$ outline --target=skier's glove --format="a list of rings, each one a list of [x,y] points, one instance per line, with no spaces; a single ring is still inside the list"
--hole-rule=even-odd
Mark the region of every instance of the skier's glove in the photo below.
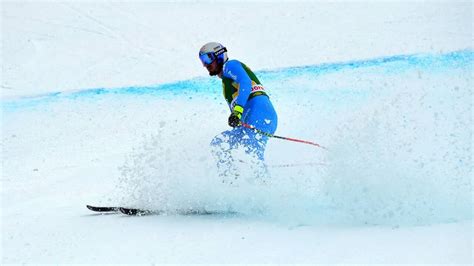
[[[240,125],[241,123],[241,119],[243,111],[243,107],[239,105],[235,105],[235,106],[232,113],[229,117],[228,122],[229,126],[234,127],[234,128]]]

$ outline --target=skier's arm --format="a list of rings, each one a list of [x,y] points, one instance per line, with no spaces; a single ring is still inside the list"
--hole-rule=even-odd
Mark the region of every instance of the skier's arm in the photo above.
[[[232,60],[228,62],[227,61],[224,73],[225,76],[230,78],[239,84],[238,94],[235,102],[235,106],[239,106],[243,108],[247,102],[248,99],[251,92],[252,81],[240,62],[236,60]]]

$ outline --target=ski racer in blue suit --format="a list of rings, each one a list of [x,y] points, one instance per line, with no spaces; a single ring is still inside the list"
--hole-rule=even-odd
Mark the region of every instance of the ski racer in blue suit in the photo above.
[[[211,145],[212,151],[217,160],[219,174],[224,177],[229,175],[238,176],[238,173],[234,172],[231,151],[239,147],[243,147],[246,153],[251,155],[252,159],[258,160],[263,166],[265,147],[268,140],[268,136],[259,133],[255,130],[242,126],[242,122],[264,132],[273,135],[277,128],[277,114],[264,88],[254,73],[244,64],[237,60],[228,60],[227,53],[227,49],[221,44],[215,42],[211,42],[206,44],[200,49],[199,54],[200,60],[211,76],[217,76],[222,79],[223,91],[224,96],[227,102],[231,113],[228,119],[228,124],[233,128],[223,132],[212,140]]]

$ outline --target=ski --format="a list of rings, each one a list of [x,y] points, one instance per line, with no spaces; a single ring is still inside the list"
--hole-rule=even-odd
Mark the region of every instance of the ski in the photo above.
[[[184,209],[180,210],[176,210],[168,213],[173,214],[174,214],[186,216],[197,216],[216,215],[235,214],[234,212],[230,212],[208,211],[204,210],[188,209]],[[119,211],[124,214],[132,216],[156,215],[161,215],[167,213],[165,211],[153,210],[140,209],[132,208],[119,207]]]
[[[90,205],[86,205],[87,208],[92,211],[102,213],[120,213],[131,216],[159,215],[168,213],[165,211],[154,210],[138,209],[136,208],[118,207],[94,206]],[[217,215],[234,215],[237,213],[230,211],[211,211],[195,209],[189,208],[191,209],[184,209],[175,211],[169,213],[174,214],[188,216],[196,216]]]
[[[108,212],[119,212],[127,215],[134,216],[140,216],[159,213],[159,212],[148,210],[137,209],[133,208],[119,207],[112,207],[98,206],[86,205],[87,208],[92,211],[97,212],[105,213]]]
[[[96,206],[86,205],[87,208],[92,211],[97,212],[117,212],[119,211],[119,207],[102,207]]]

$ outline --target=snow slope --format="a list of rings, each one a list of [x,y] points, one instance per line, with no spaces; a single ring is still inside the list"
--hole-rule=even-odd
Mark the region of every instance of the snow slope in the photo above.
[[[29,2],[2,2],[2,220],[2,263],[217,263],[417,263],[472,264],[472,96],[474,52],[472,46],[472,2],[445,2],[257,3],[249,13],[243,3],[118,3],[102,1],[98,3],[72,2],[35,3]],[[234,186],[223,185],[216,175],[208,144],[214,135],[226,129],[227,108],[222,98],[218,80],[207,77],[196,57],[198,47],[210,40],[218,40],[228,46],[230,57],[242,60],[255,70],[267,88],[279,114],[279,135],[308,139],[329,147],[327,151],[308,146],[277,140],[270,141],[266,155],[272,178],[263,184],[255,180],[242,164],[243,178]],[[168,211],[164,216],[128,217],[114,214],[98,216],[84,208],[85,204],[120,204]],[[205,216],[179,216],[172,211],[187,208],[217,210],[224,214]],[[222,4],[226,7],[219,14],[209,11]]]
[[[2,6],[2,59],[4,63],[2,85],[2,96],[31,95],[54,91],[74,90],[88,88],[159,84],[164,82],[177,81],[204,75],[196,60],[197,49],[210,40],[217,40],[223,43],[232,51],[231,56],[246,62],[255,69],[272,69],[281,67],[307,65],[373,58],[382,56],[426,52],[439,53],[472,47],[472,3],[452,1],[358,1],[301,3],[296,1],[251,3],[252,13],[244,3],[200,2],[183,3],[133,2],[94,1],[94,3],[79,1],[29,2],[18,1],[3,1]]]

